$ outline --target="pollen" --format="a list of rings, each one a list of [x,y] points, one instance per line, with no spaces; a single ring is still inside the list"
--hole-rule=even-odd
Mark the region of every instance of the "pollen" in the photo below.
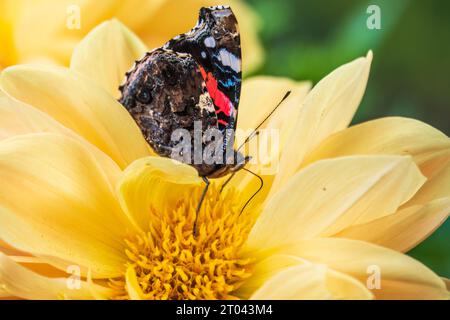
[[[252,218],[248,215],[240,214],[241,204],[233,199],[239,199],[235,190],[231,188],[219,196],[219,188],[212,183],[205,200],[199,213],[197,233],[194,237],[193,230],[197,206],[200,198],[201,190],[193,195],[191,199],[180,201],[174,209],[163,212],[159,212],[153,209],[148,210],[151,216],[149,229],[144,233],[132,235],[125,242],[125,252],[128,259],[126,267],[133,266],[142,294],[145,299],[201,300],[206,299],[236,299],[233,293],[250,274],[251,260],[240,258],[240,251],[252,226]],[[111,286],[117,292],[116,299],[128,299],[125,279],[110,279]]]

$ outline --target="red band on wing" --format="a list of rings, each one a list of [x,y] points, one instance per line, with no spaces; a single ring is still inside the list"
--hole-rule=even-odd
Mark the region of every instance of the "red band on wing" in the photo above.
[[[223,112],[228,117],[231,115],[234,108],[230,100],[223,92],[218,89],[218,85],[217,81],[211,73],[206,73],[203,67],[200,66],[200,70],[203,78],[205,79],[207,89],[210,95],[214,102],[215,106],[217,106],[219,110],[215,113]],[[223,123],[226,125],[229,123]]]

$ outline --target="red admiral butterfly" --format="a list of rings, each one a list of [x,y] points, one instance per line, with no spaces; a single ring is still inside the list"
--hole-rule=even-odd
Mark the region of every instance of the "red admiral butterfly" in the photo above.
[[[206,8],[201,8],[197,25],[190,31],[173,38],[162,47],[147,53],[126,75],[126,83],[120,87],[121,94],[120,103],[126,108],[137,123],[150,146],[160,155],[166,157],[173,157],[174,150],[179,142],[173,139],[172,133],[178,129],[185,129],[194,137],[196,128],[195,123],[200,123],[202,132],[212,129],[218,129],[222,134],[220,161],[211,164],[204,161],[195,161],[195,149],[184,162],[194,167],[207,184],[197,210],[197,214],[209,185],[209,178],[220,178],[243,168],[251,157],[245,157],[233,149],[234,139],[234,132],[236,128],[242,77],[240,36],[236,17],[229,7],[217,6]],[[202,141],[202,150],[217,141]],[[190,146],[192,150],[194,146],[190,140]]]

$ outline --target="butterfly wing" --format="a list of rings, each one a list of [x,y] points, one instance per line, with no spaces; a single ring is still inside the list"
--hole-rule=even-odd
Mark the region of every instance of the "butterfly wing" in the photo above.
[[[231,129],[235,130],[237,122],[238,108],[241,90],[242,74],[242,70],[240,36],[237,21],[235,15],[229,7],[221,6],[201,8],[198,23],[191,31],[173,38],[163,48],[182,53],[188,53],[197,61],[206,84],[209,93],[213,101],[218,121],[219,130]]]

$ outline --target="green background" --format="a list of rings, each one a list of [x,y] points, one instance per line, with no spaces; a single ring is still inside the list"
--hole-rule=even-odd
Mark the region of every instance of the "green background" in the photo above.
[[[374,53],[374,60],[366,94],[361,106],[354,120],[355,123],[390,115],[404,116],[419,119],[430,124],[449,135],[450,131],[450,74],[450,20],[448,16],[450,9],[450,1],[436,0],[431,1],[411,0],[347,0],[343,1],[327,0],[246,0],[259,14],[263,23],[260,35],[266,51],[266,59],[264,65],[255,73],[284,76],[300,80],[310,79],[315,83],[335,68],[357,57],[365,55],[370,48]],[[409,253],[443,276],[450,277],[450,219],[429,238]],[[378,5],[381,10],[381,30],[369,30],[366,25],[367,18],[371,15],[366,12],[369,5]]]

